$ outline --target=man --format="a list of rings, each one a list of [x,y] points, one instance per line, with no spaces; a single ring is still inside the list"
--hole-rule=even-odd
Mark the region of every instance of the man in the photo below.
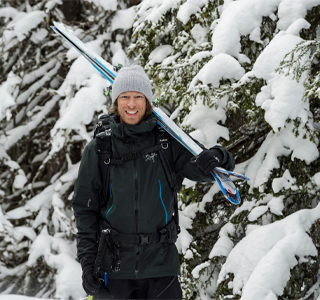
[[[77,241],[78,257],[83,270],[83,287],[88,294],[95,294],[94,299],[182,299],[182,293],[178,277],[180,273],[179,258],[175,243],[178,227],[173,216],[174,212],[175,196],[169,184],[159,152],[145,153],[147,149],[154,149],[157,142],[155,135],[157,128],[156,119],[152,112],[152,92],[149,80],[142,67],[135,66],[120,69],[112,89],[113,110],[116,122],[110,123],[112,156],[116,159],[132,157],[121,164],[110,165],[108,183],[102,182],[99,170],[98,157],[95,138],[88,144],[84,151],[75,188],[73,205],[78,231]],[[194,156],[175,140],[171,138],[171,147],[174,166],[180,186],[184,177],[197,181],[207,182],[214,180],[209,174],[217,165],[233,171],[234,161],[230,153],[221,146],[216,146],[209,150],[204,150],[195,161],[190,159]],[[108,282],[106,286],[94,279],[93,272],[96,255],[99,232],[98,226],[101,219],[106,223],[105,227],[111,230],[112,234],[109,238],[101,266],[101,270],[108,275]],[[107,203],[101,205],[100,198],[103,187],[108,191]]]

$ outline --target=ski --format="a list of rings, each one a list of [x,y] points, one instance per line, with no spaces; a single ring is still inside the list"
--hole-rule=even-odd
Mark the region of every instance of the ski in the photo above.
[[[116,76],[111,70],[113,69],[113,66],[107,62],[100,56],[95,53],[91,50],[69,30],[61,23],[53,22],[55,26],[51,26],[52,29],[61,36],[68,42],[82,55],[97,69],[100,74],[104,77],[112,84]]]
[[[96,70],[112,84],[116,77],[117,68],[115,68],[101,57],[88,48],[85,44],[74,35],[71,30],[67,29],[62,23],[54,22],[54,26],[51,26],[53,30],[65,39],[69,43],[84,57],[93,65]],[[157,119],[157,123],[162,127],[174,138],[194,155],[200,154],[203,150],[195,141],[182,130],[154,103],[153,112]],[[233,204],[239,204],[241,200],[236,187],[230,178],[230,176],[234,176],[241,180],[248,180],[249,178],[235,172],[228,171],[222,168],[215,168],[211,173],[214,178],[218,183],[224,196]]]
[[[194,155],[196,156],[202,152],[203,150],[193,139],[182,130],[158,107],[154,106],[153,111],[156,116],[158,120],[158,124],[161,126],[172,136]],[[218,183],[223,194],[231,203],[236,204],[240,204],[240,197],[238,192],[233,182],[229,177],[233,172],[220,168],[219,169],[215,168],[211,173],[212,175]],[[234,173],[239,178],[240,174]],[[244,176],[241,179],[245,180],[247,178]],[[230,173],[228,174],[224,172]]]
[[[216,167],[215,170],[219,172],[220,173],[221,173],[231,176],[235,177],[241,180],[249,180],[249,178],[244,175],[238,173],[233,171],[229,171],[224,169],[220,167]]]

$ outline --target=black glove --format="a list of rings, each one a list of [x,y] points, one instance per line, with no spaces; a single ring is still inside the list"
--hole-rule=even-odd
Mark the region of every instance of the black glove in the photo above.
[[[93,272],[94,268],[93,264],[86,264],[83,268],[82,280],[82,284],[84,289],[88,295],[93,295],[98,293],[100,289],[101,285],[101,283],[93,278]]]
[[[214,168],[219,166],[222,164],[224,156],[221,150],[220,150],[216,148],[213,148],[208,150],[204,150],[199,154],[191,160],[195,161],[198,167],[203,170],[206,175],[209,175],[211,171],[212,172]]]

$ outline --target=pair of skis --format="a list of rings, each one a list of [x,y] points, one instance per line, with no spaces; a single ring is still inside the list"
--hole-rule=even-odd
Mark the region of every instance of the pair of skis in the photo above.
[[[69,30],[61,23],[54,22],[54,26],[50,27],[68,42],[95,67],[100,74],[108,80],[112,84],[116,77],[113,66],[107,62],[101,57],[92,51]],[[173,137],[194,155],[196,156],[204,150],[197,144],[183,131],[159,108],[155,104],[153,111],[157,119],[158,124],[162,127]],[[248,180],[248,178],[243,175],[217,167],[211,173],[219,185],[223,194],[232,204],[240,204],[240,197],[236,187],[230,178],[230,176],[234,176],[241,180]]]

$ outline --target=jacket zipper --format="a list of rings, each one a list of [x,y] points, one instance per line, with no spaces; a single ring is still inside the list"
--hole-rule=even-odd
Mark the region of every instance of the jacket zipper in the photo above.
[[[138,214],[138,182],[137,165],[137,161],[135,158],[134,163],[134,172],[135,190],[135,208],[136,234],[139,234]],[[137,245],[136,259],[135,266],[134,278],[136,279],[138,275],[139,269],[139,263],[140,247],[141,246]],[[134,151],[134,146],[133,148],[133,153]]]

